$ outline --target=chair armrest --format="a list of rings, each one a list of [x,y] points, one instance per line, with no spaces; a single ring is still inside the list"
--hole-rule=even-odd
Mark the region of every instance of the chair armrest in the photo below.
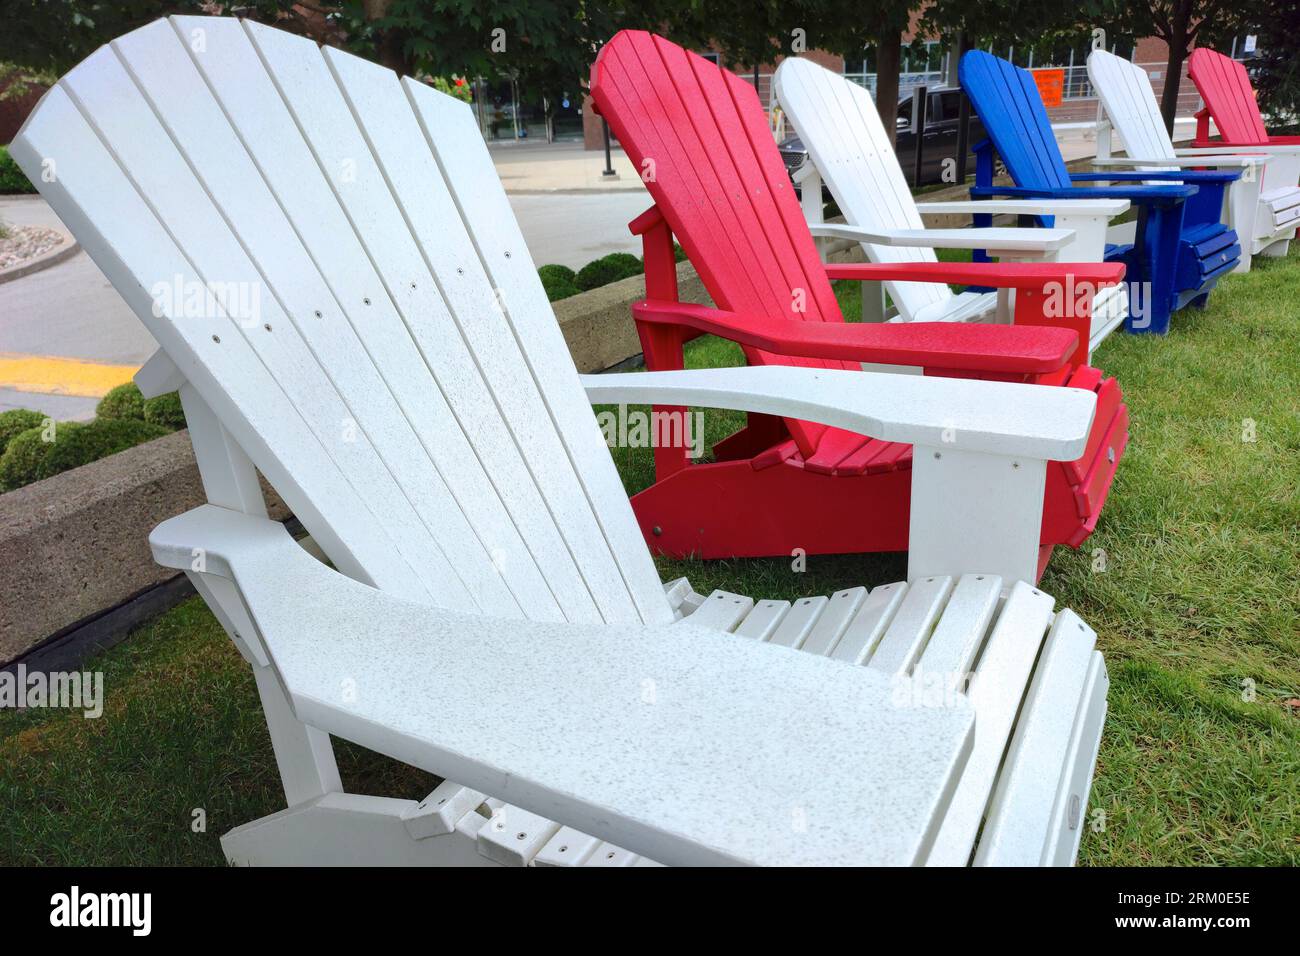
[[[964,698],[933,709],[898,704],[889,675],[692,624],[614,625],[510,619],[425,605],[362,584],[305,555],[275,523],[208,505],[160,525],[151,538],[163,554],[200,549],[227,570],[254,621],[297,720],[666,864],[909,864],[922,862],[972,745],[974,711]],[[809,827],[790,827],[790,806],[806,808]],[[642,697],[648,679],[659,689],[651,705]]]
[[[1036,459],[1074,461],[1084,452],[1095,408],[1096,394],[1083,389],[1047,387],[1016,383],[782,366],[759,366],[662,372],[611,373],[579,376],[592,403],[647,403],[663,405],[686,405],[756,412],[817,422],[885,440]]]
[[[877,230],[842,224],[810,224],[809,229],[814,237],[838,238],[886,246],[968,249],[982,248],[992,252],[1035,253],[1049,253],[1061,249],[1073,236],[1072,230],[1049,228],[1009,228],[995,227],[975,229],[962,228]]]
[[[1284,155],[1300,153],[1300,144],[1250,144],[1213,141],[1203,146],[1176,148],[1175,153],[1179,156],[1197,156],[1212,155],[1226,153],[1256,153],[1262,155]]]
[[[1034,375],[1055,371],[1063,367],[1077,344],[1077,334],[1067,329],[1023,328],[955,323],[868,323],[814,322],[742,315],[699,305],[667,301],[647,300],[633,304],[633,317],[639,322],[682,326],[780,355],[970,371]]]
[[[1241,171],[1215,171],[1199,170],[1177,171],[1161,171],[1149,170],[1138,172],[1113,172],[1077,173],[1071,174],[1071,180],[1077,182],[1105,181],[1126,182],[1148,182],[1154,180],[1163,180],[1187,184],[1205,183],[1209,184],[1234,182],[1241,177]]]
[[[1100,286],[1116,284],[1124,278],[1124,267],[1118,263],[939,263],[848,263],[826,264],[826,273],[830,279],[859,279],[869,281],[911,281],[979,285],[997,288],[1041,290],[1049,283],[1060,283],[1072,278],[1076,286],[1085,282]]]
[[[1173,204],[1182,201],[1196,193],[1197,186],[1165,185],[1121,187],[1077,187],[1044,189],[1003,186],[971,187],[970,192],[972,196],[1004,196],[1054,199],[1122,199],[1141,204],[1152,204],[1156,203]]]
[[[1040,201],[1021,199],[997,200],[985,200],[919,203],[916,208],[921,215],[968,215],[981,214],[1004,215],[1033,215],[1037,216],[1066,214],[1082,216],[1091,214],[1109,219],[1127,212],[1131,205],[1127,200],[1117,199],[1058,200]]]
[[[1262,155],[1258,156],[1240,155],[1242,156],[1208,155],[1200,159],[1188,156],[1179,156],[1154,159],[1111,158],[1090,160],[1092,166],[1099,167],[1121,167],[1125,166],[1142,167],[1174,167],[1187,168],[1201,166],[1240,167],[1261,166],[1270,161],[1271,157]]]
[[[1077,366],[1087,364],[1091,329],[1091,308],[1096,295],[1103,287],[1120,283],[1126,270],[1120,262],[1102,263],[1100,230],[1090,225],[1077,224],[1083,238],[1066,251],[1070,259],[1094,258],[1092,262],[1014,263],[912,263],[827,265],[826,273],[829,278],[865,281],[935,281],[1016,289],[1013,322],[1016,328],[1045,327],[1073,330],[1078,341],[1066,364]],[[1062,296],[1072,300],[1072,304],[1063,303]]]

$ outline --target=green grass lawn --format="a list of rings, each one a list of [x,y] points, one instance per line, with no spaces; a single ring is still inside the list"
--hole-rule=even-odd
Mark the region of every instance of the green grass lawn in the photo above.
[[[1254,273],[1223,280],[1206,311],[1181,313],[1167,338],[1113,335],[1094,360],[1122,383],[1132,416],[1132,440],[1096,533],[1080,552],[1058,549],[1041,585],[1095,627],[1111,673],[1110,709],[1090,807],[1104,812],[1104,827],[1084,834],[1081,863],[1118,865],[1300,864],[1300,351],[1300,256],[1285,261],[1257,260]],[[91,721],[63,712],[0,712],[0,863],[163,864],[223,862],[216,837],[233,826],[283,807],[283,798],[250,674],[201,601],[192,598],[86,666],[105,671],[105,716]],[[658,563],[665,578],[687,574],[700,592],[716,587],[766,597],[790,598],[900,579],[906,571],[902,555],[810,557],[806,573],[792,573],[788,559]],[[340,742],[339,761],[349,790],[421,797],[433,783],[429,776]],[[614,456],[630,492],[650,481],[650,456],[643,450],[615,449]],[[691,344],[688,363],[695,367],[739,363],[737,349],[713,338]],[[705,411],[708,442],[726,435],[741,423],[737,414]],[[856,283],[839,290],[847,312],[856,310]],[[195,809],[206,813],[206,831],[194,832]],[[1106,551],[1105,572],[1095,571],[1095,548]],[[1255,441],[1243,441],[1247,419],[1254,423]]]

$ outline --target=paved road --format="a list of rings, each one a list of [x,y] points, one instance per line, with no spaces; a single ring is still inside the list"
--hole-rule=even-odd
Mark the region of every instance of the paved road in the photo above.
[[[61,419],[92,418],[98,397],[114,383],[128,380],[132,370],[149,358],[155,347],[151,336],[83,251],[71,259],[30,276],[0,284],[0,411],[15,407],[33,408]],[[639,252],[639,240],[629,234],[625,225],[649,205],[648,195],[641,189],[607,193],[511,195],[510,199],[536,263],[559,263],[575,268],[613,251]],[[0,218],[15,225],[58,225],[57,220],[44,202],[34,197],[0,197]],[[83,366],[86,361],[118,367],[111,371]]]

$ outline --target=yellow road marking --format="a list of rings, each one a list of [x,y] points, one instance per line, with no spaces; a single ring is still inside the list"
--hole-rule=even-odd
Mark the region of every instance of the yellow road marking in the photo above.
[[[0,387],[31,393],[57,394],[87,397],[101,397],[114,387],[130,381],[139,367],[135,366],[102,364],[67,358],[0,353]]]

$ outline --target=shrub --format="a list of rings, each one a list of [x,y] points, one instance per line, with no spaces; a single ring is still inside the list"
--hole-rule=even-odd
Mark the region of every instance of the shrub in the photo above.
[[[43,425],[28,429],[12,437],[0,459],[0,490],[10,491],[49,476],[45,468],[45,460],[54,446],[84,428],[85,424],[74,422],[57,423],[54,442],[46,442]]]
[[[12,490],[108,456],[170,433],[169,429],[150,423],[128,419],[100,418],[86,424],[71,422],[58,423],[53,442],[44,441],[41,427],[30,429],[14,437],[0,460],[0,488]]]
[[[186,421],[178,392],[171,392],[143,401],[143,417],[146,422],[166,428],[170,431],[186,428]]]
[[[20,433],[43,425],[46,416],[34,411],[26,409],[13,409],[0,414],[0,455],[2,455],[10,441]]]
[[[613,253],[587,264],[577,274],[575,284],[580,291],[587,291],[640,273],[642,268],[640,259],[628,253]]]
[[[676,262],[681,262],[686,260],[687,256],[683,249],[679,243],[674,242],[673,246],[674,252],[674,257]]]
[[[36,189],[9,154],[6,147],[0,145],[0,194],[37,193]]]
[[[550,282],[561,282],[574,285],[576,276],[574,270],[566,266],[555,264],[547,264],[538,268],[538,274],[544,285]]]
[[[132,381],[111,389],[96,406],[97,418],[110,419],[145,421],[145,401],[137,386]]]
[[[542,283],[550,302],[554,302],[578,294],[580,290],[571,282],[560,278],[543,278]]]

